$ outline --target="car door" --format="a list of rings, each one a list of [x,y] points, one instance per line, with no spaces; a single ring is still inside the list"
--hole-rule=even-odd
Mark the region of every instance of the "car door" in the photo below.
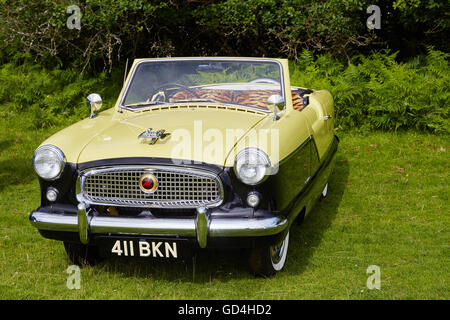
[[[278,133],[278,170],[276,174],[271,177],[269,185],[276,200],[276,210],[282,210],[287,209],[292,202],[302,190],[310,179],[311,175],[311,158],[312,152],[316,152],[307,116],[303,113],[298,111],[288,109],[280,113],[280,118],[275,122],[272,115],[268,120],[267,124],[270,128]],[[288,105],[292,102],[288,100]]]
[[[311,130],[317,150],[320,162],[321,161],[325,153],[332,142],[333,138],[334,122],[333,113],[334,109],[332,96],[328,91],[324,90],[316,91],[309,95],[304,96],[308,97],[309,103],[301,112],[305,115]]]

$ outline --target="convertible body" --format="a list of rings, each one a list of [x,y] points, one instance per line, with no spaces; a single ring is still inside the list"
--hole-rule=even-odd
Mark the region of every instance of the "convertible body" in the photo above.
[[[41,186],[41,204],[30,216],[30,221],[44,237],[63,241],[69,257],[77,264],[92,264],[107,254],[129,257],[178,258],[193,249],[216,247],[246,247],[251,249],[250,263],[256,274],[271,275],[283,268],[286,258],[290,227],[297,218],[301,219],[311,211],[316,200],[325,196],[339,141],[334,134],[333,99],[328,91],[291,87],[287,60],[259,58],[166,58],[135,60],[114,107],[95,115],[101,101],[95,94],[95,101],[88,97],[91,116],[53,135],[36,150],[33,161]]]

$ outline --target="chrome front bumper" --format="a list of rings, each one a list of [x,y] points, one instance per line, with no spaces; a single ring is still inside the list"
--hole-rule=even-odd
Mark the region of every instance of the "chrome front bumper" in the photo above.
[[[246,218],[212,218],[206,209],[202,207],[197,209],[196,218],[145,218],[93,216],[89,214],[89,208],[81,202],[78,206],[78,215],[70,214],[50,213],[39,211],[32,212],[29,218],[32,225],[40,230],[68,232],[79,232],[80,241],[85,244],[89,243],[90,236],[94,234],[114,234],[160,236],[171,236],[196,238],[200,248],[206,248],[208,237],[248,237],[271,236],[282,232],[288,227],[288,219],[284,217]]]

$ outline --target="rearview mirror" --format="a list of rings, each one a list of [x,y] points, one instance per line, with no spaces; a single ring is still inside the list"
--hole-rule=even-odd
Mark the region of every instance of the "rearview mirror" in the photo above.
[[[272,95],[268,98],[267,102],[269,105],[273,105],[274,117],[274,121],[278,120],[279,118],[278,113],[279,109],[280,111],[284,109],[285,101],[283,97],[279,95]]]
[[[90,110],[90,117],[91,119],[97,116],[96,112],[97,112],[101,109],[102,105],[102,99],[100,95],[95,93],[91,93],[93,94],[88,95],[86,102]]]

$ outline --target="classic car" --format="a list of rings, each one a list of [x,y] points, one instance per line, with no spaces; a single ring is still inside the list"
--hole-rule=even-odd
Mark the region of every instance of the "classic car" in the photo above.
[[[158,259],[179,259],[206,248],[248,248],[250,269],[257,275],[270,276],[284,268],[288,250],[290,228],[294,221],[302,221],[311,211],[316,201],[327,194],[329,176],[333,168],[338,142],[334,133],[333,100],[330,92],[290,86],[288,60],[264,58],[197,57],[182,58],[136,59],[129,71],[115,106],[101,112],[102,98],[97,94],[88,95],[87,102],[91,115],[50,137],[37,148],[33,157],[33,165],[40,183],[41,204],[28,218],[45,238],[61,240],[69,257],[77,265],[92,265],[109,255]]]

